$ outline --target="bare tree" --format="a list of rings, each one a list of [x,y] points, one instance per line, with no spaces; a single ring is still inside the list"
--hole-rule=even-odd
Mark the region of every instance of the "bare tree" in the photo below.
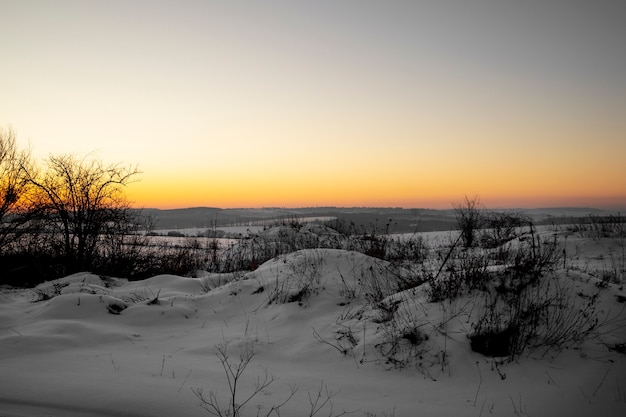
[[[30,152],[18,148],[14,131],[10,128],[4,129],[0,127],[0,254],[4,251],[8,244],[15,241],[20,234],[25,232],[24,226],[27,222],[31,211],[26,196],[30,188],[29,173],[32,168]]]
[[[464,202],[453,205],[456,215],[457,224],[461,233],[461,238],[465,248],[473,247],[476,243],[476,231],[482,227],[483,219],[481,212],[482,207],[481,206],[480,199],[476,196],[470,199],[469,197],[465,196]]]
[[[105,165],[100,160],[81,158],[68,154],[58,156],[49,156],[47,160],[47,169],[40,175],[30,177],[31,182],[38,191],[38,201],[47,217],[45,223],[50,229],[50,236],[59,236],[60,240],[55,249],[64,259],[64,263],[69,272],[92,267],[97,250],[102,241],[102,236],[124,232],[125,226],[131,220],[129,216],[129,204],[122,190],[140,173],[135,167],[125,167],[119,164]]]

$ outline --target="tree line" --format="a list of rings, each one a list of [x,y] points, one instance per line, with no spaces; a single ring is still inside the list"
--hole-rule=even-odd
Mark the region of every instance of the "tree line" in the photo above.
[[[27,285],[85,270],[91,271],[113,269],[116,263],[119,270],[122,262],[129,265],[140,252],[132,253],[129,249],[138,230],[144,227],[148,219],[143,217],[140,211],[132,209],[124,193],[125,186],[139,179],[140,172],[137,167],[120,164],[106,164],[97,159],[69,154],[50,155],[41,163],[35,162],[29,150],[19,148],[15,133],[11,128],[0,128],[0,278],[0,284]]]

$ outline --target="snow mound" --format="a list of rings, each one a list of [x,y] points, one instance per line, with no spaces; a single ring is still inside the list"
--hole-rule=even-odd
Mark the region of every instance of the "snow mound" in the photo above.
[[[414,416],[417,408],[424,415],[556,415],[573,416],[596,415],[618,416],[626,414],[626,396],[621,391],[626,384],[626,359],[618,350],[626,341],[623,293],[614,283],[601,288],[597,280],[584,270],[559,271],[559,277],[570,282],[572,292],[581,300],[595,293],[601,315],[610,319],[597,341],[546,357],[529,354],[510,364],[472,352],[468,337],[479,309],[474,298],[465,295],[441,302],[429,302],[429,285],[416,282],[406,285],[407,271],[396,265],[355,252],[336,249],[305,249],[273,258],[247,274],[209,274],[197,279],[164,274],[136,282],[102,277],[86,273],[76,274],[18,293],[0,294],[0,363],[4,376],[0,378],[0,406],[6,415],[171,415],[206,416],[191,388],[213,389],[219,398],[226,398],[228,387],[222,365],[215,355],[215,346],[224,345],[235,363],[246,346],[253,346],[254,356],[241,381],[241,390],[248,390],[266,371],[278,379],[246,408],[249,415],[283,401],[291,385],[300,388],[280,414],[301,415],[321,385],[338,394],[332,397],[333,410],[357,411],[356,415]]]

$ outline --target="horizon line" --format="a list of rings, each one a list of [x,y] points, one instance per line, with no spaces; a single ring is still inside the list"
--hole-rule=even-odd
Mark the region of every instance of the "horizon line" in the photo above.
[[[223,210],[293,210],[316,209],[377,209],[400,210],[422,210],[445,211],[455,210],[455,207],[445,208],[411,207],[391,206],[344,206],[322,205],[320,206],[271,206],[227,207],[205,206],[189,206],[168,208],[152,207],[132,207],[133,209],[144,210],[159,210],[163,211],[174,210],[204,209]],[[617,206],[613,207],[573,206],[539,206],[535,207],[483,207],[483,210],[491,211],[496,210],[516,211],[517,210],[584,210],[607,211],[626,211],[626,207]]]

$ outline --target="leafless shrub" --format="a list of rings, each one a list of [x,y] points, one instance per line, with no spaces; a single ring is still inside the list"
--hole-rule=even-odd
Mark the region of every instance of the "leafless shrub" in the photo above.
[[[526,351],[541,349],[546,353],[575,345],[589,338],[598,327],[598,318],[596,312],[597,294],[584,298],[577,295],[569,288],[562,285],[557,277],[550,276],[521,288],[516,292],[502,292],[497,289],[484,293],[483,309],[473,326],[474,330],[469,336],[473,350],[489,356],[505,356],[512,360]]]
[[[424,277],[429,282],[428,299],[432,302],[437,302],[445,300],[451,300],[476,290],[485,289],[492,277],[488,270],[490,262],[488,255],[483,251],[478,251],[469,249],[462,251],[458,251],[453,248],[444,261],[445,263],[440,266],[436,274],[429,270],[424,271]]]
[[[240,387],[244,373],[255,355],[254,348],[251,341],[246,341],[243,344],[237,361],[233,361],[230,356],[228,343],[219,344],[215,349],[215,353],[222,366],[228,384],[229,394],[226,401],[221,401],[216,392],[212,390],[206,395],[202,388],[192,388],[192,391],[200,401],[199,405],[211,415],[218,417],[241,417],[244,409],[248,403],[276,381],[276,377],[269,374],[266,369],[263,376],[258,377],[250,393],[245,394],[241,397]],[[279,415],[279,409],[289,401],[297,391],[297,387],[292,387],[289,395],[282,403],[272,406],[265,416],[269,416],[273,414]]]
[[[399,289],[397,277],[399,272],[392,265],[379,261],[364,265],[360,269],[358,282],[365,298],[370,304],[375,305],[386,297],[397,292]]]
[[[496,248],[514,239],[520,235],[521,228],[531,221],[521,215],[502,212],[491,212],[483,216],[483,226],[485,227],[480,236],[480,245],[485,248]]]
[[[341,271],[339,269],[339,273],[341,280],[341,288],[339,294],[342,298],[344,300],[342,305],[349,304],[353,300],[357,299],[360,294],[360,289],[356,283],[356,282],[349,283],[346,279]]]
[[[37,298],[34,302],[46,301],[58,296],[62,294],[62,290],[70,284],[67,282],[55,282],[50,285],[47,285],[43,287],[33,289],[33,292],[36,294]]]
[[[458,279],[458,277],[453,274],[447,274],[435,279],[433,275],[429,280],[428,299],[431,302],[440,302],[457,298],[459,296],[465,292],[465,288],[462,281]]]
[[[430,253],[430,250],[427,243],[422,236],[415,234],[409,237],[392,239],[391,238],[388,244],[389,247],[387,255],[385,259],[391,262],[405,264],[403,263],[415,264],[424,262],[428,257]]]
[[[191,388],[194,395],[198,398],[200,406],[211,415],[217,417],[242,417],[246,406],[278,380],[265,369],[262,375],[257,377],[256,381],[247,393],[242,393],[243,378],[246,371],[255,356],[253,340],[246,340],[241,346],[238,358],[234,360],[230,357],[230,345],[226,342],[218,345],[214,351],[223,369],[228,387],[228,393],[223,400],[216,391],[211,390],[207,393],[201,388]],[[316,392],[308,391],[309,408],[304,414],[309,417],[319,416],[322,412],[329,417],[339,417],[349,413],[345,411],[335,412],[333,400],[339,392],[330,390],[323,380]],[[282,407],[289,403],[298,391],[298,386],[291,385],[289,394],[284,400],[265,409],[261,405],[257,405],[257,416],[280,416]]]
[[[620,213],[604,216],[590,215],[587,217],[580,218],[577,222],[569,226],[569,232],[577,233],[584,237],[589,237],[593,239],[598,239],[611,237],[626,238],[626,218]]]
[[[525,244],[521,244],[514,250],[510,251],[508,260],[505,264],[505,273],[499,275],[500,285],[502,291],[509,291],[518,292],[526,286],[535,282],[546,273],[552,272],[559,262],[562,252],[558,250],[558,243],[556,233],[551,240],[542,240],[540,236],[534,232],[534,229],[531,224],[531,231]]]
[[[151,290],[147,289],[142,291],[133,291],[119,297],[127,304],[135,304],[143,302],[155,297],[154,294]]]
[[[399,307],[403,300],[390,300],[384,299],[375,304],[376,310],[378,314],[371,320],[375,323],[385,323],[390,321],[394,319],[394,316]]]
[[[334,408],[333,399],[339,392],[330,390],[326,384],[322,381],[317,391],[313,395],[309,390],[308,394],[309,408],[308,417],[314,417],[324,411],[328,417],[340,417],[344,415],[354,413],[349,411],[335,412]]]
[[[428,347],[424,345],[425,341],[429,340],[429,336],[424,330],[426,323],[413,317],[405,317],[388,321],[382,326],[383,334],[383,340],[376,345],[385,362],[397,368],[404,368],[410,364],[419,362],[419,357],[427,351]]]
[[[464,202],[453,205],[456,214],[457,224],[460,231],[464,247],[469,248],[475,246],[476,242],[476,234],[479,229],[483,227],[484,221],[481,211],[482,207],[480,200],[477,196],[470,198],[465,196]]]
[[[334,332],[332,341],[327,338],[322,337],[313,327],[313,335],[315,339],[322,343],[332,347],[338,351],[344,356],[348,355],[359,342],[353,332],[351,327],[347,326],[342,326],[340,329]]]
[[[274,283],[268,285],[267,292],[268,304],[280,304],[296,302],[302,306],[308,299],[312,295],[319,293],[323,286],[321,280],[321,269],[325,262],[322,252],[309,250],[300,252],[284,261],[288,264],[289,276],[281,278],[277,274]]]

